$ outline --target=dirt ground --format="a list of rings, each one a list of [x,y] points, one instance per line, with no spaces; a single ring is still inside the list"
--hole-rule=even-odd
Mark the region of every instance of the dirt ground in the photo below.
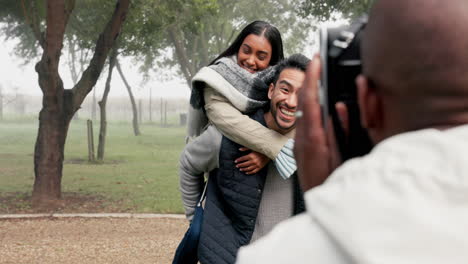
[[[189,223],[184,219],[138,219],[100,218],[96,219],[80,218],[71,218],[59,219],[45,218],[40,219],[0,220],[0,263],[111,263],[171,263],[174,252]]]
[[[63,192],[60,200],[42,207],[31,207],[31,193],[16,193],[0,193],[0,214],[20,214],[43,213],[93,213],[118,212],[120,213],[135,212],[135,208],[131,208],[122,204],[122,201],[110,200],[103,196],[89,194],[85,195],[79,193],[69,192]]]

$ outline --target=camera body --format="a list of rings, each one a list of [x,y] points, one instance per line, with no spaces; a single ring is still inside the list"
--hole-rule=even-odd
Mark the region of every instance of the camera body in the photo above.
[[[360,53],[360,43],[367,20],[367,16],[364,16],[359,19],[350,25],[331,28],[324,27],[320,29],[320,54],[322,66],[322,73],[319,94],[320,102],[322,109],[323,120],[327,120],[328,116],[331,116],[333,128],[329,128],[325,127],[325,129],[334,129],[337,142],[343,161],[348,159],[366,154],[372,149],[372,143],[366,130],[362,127],[360,117],[355,79],[362,72],[362,63]],[[349,128],[349,133],[346,134],[342,127],[334,105],[338,102],[342,102],[346,104],[348,110]]]

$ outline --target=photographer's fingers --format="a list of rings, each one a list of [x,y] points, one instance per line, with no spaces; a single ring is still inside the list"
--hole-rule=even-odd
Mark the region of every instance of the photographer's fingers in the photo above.
[[[315,56],[312,62],[312,66],[310,70],[310,74],[311,78],[310,78],[308,86],[312,88],[309,90],[310,96],[310,112],[309,110],[310,116],[310,120],[313,126],[322,130],[323,128],[321,111],[319,99],[319,84],[321,69],[321,64],[319,56]]]
[[[320,78],[321,67],[319,57],[315,56],[313,60],[309,63],[306,73],[306,77],[303,87],[300,92],[298,110],[302,112],[302,117],[297,120],[297,126],[294,153],[297,163],[298,171],[301,185],[304,191],[314,187],[322,183],[324,179],[330,174],[329,162],[330,160],[326,135],[322,124],[321,107],[319,102],[318,89],[318,82]]]
[[[342,163],[342,161],[339,149],[336,141],[336,137],[334,131],[334,129],[329,129],[326,133],[327,137],[328,152],[330,157],[329,164],[329,170],[330,168],[329,175],[335,169]],[[329,118],[328,121],[328,127],[333,128],[333,126],[331,118]],[[322,180],[324,181],[326,178]]]
[[[349,116],[348,109],[345,103],[341,102],[339,102],[335,104],[335,108],[337,112],[338,117],[342,127],[345,133],[346,137],[349,135]]]
[[[313,107],[317,104],[317,100],[318,96],[315,94],[317,90],[317,73],[319,65],[317,62],[317,57],[315,57],[308,65],[306,72],[306,76],[304,81],[303,88],[299,91],[298,102],[298,111],[303,115],[296,121],[296,132],[294,153],[296,158],[299,163],[301,163],[305,157],[303,157],[307,151],[307,144],[311,142],[308,140],[310,126],[313,124],[310,119],[311,119],[311,112]]]
[[[321,67],[320,62],[320,58],[316,55],[309,64],[307,68],[305,81],[304,82],[304,86],[298,99],[299,103],[298,107],[299,111],[302,111],[302,117],[298,120],[297,125],[299,134],[306,133],[301,136],[313,136],[309,133],[313,132],[317,132],[320,134],[314,136],[323,136],[323,127],[318,92],[318,82],[320,78]]]

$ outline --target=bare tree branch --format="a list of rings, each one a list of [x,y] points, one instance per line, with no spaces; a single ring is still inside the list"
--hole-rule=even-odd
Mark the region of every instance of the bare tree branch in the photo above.
[[[192,77],[194,73],[190,71],[190,66],[189,68],[190,63],[184,49],[183,45],[177,35],[177,31],[178,31],[175,24],[174,24],[170,26],[169,25],[168,30],[169,36],[175,48],[176,53],[179,64],[186,80],[189,86],[191,86],[190,82]]]
[[[31,1],[31,5],[29,9],[27,8],[24,0],[21,0],[21,4],[23,12],[26,22],[29,26],[40,45],[44,50],[45,46],[45,41],[44,32],[41,31],[40,26],[39,18],[37,13],[37,9],[35,1]]]
[[[130,0],[119,0],[116,6],[116,8],[111,19],[98,39],[96,45],[94,54],[89,65],[78,82],[73,88],[73,92],[74,96],[73,101],[73,107],[76,112],[86,96],[92,89],[96,83],[103,68],[105,61],[110,50],[113,46],[116,39],[120,33],[121,27],[125,19],[128,9]]]

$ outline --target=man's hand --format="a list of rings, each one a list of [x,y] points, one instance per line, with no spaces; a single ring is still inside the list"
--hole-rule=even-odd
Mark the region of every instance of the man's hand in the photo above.
[[[268,157],[258,152],[252,151],[252,152],[239,158],[235,160],[236,166],[238,168],[242,171],[249,175],[250,174],[254,174],[261,170],[270,161]],[[243,147],[238,150],[242,151],[247,151],[251,149],[249,149],[245,147]]]
[[[309,63],[306,73],[306,78],[304,82],[304,86],[301,90],[298,100],[298,110],[302,112],[302,117],[297,120],[297,127],[296,131],[294,152],[297,164],[301,186],[304,192],[322,183],[340,163],[340,157],[337,148],[331,120],[327,118],[327,131],[325,131],[322,122],[321,110],[318,95],[318,84],[321,69],[319,56],[315,56],[313,60]]]

